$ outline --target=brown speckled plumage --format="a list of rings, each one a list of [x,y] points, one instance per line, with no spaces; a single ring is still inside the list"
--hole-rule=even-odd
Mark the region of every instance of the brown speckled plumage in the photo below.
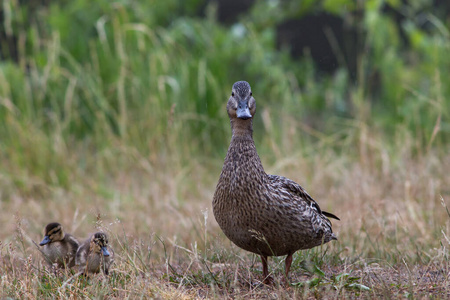
[[[75,265],[75,257],[79,244],[78,240],[71,235],[65,233],[61,224],[56,222],[54,223],[50,223],[45,227],[44,238],[41,242],[39,246],[43,246],[42,251],[45,259],[49,265],[55,265],[59,268],[72,267]]]
[[[79,272],[86,274],[86,275],[91,274],[99,273],[101,271],[106,275],[108,275],[110,266],[114,260],[114,252],[109,245],[108,238],[106,234],[101,232],[97,232],[84,242],[79,248],[76,254],[76,264],[79,269]]]
[[[265,282],[268,282],[267,257],[287,255],[286,264],[286,276],[289,271],[293,253],[298,250],[311,248],[338,238],[333,234],[331,223],[327,217],[338,218],[332,214],[322,211],[319,206],[303,188],[293,181],[284,177],[266,174],[259,158],[252,136],[252,118],[256,111],[256,104],[251,92],[250,85],[244,81],[240,81],[233,84],[232,94],[227,105],[227,109],[231,124],[232,132],[232,137],[213,199],[213,210],[216,220],[227,237],[238,246],[248,251],[261,255]]]

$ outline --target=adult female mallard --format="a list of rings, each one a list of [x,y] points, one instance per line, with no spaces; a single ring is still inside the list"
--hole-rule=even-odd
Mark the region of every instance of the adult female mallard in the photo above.
[[[110,266],[114,260],[114,252],[109,245],[108,238],[106,234],[102,232],[97,232],[84,242],[79,248],[76,254],[76,264],[79,268],[79,272],[87,275],[93,273],[98,273],[101,271],[106,275],[108,275]]]
[[[58,268],[73,267],[75,264],[75,257],[79,244],[78,240],[74,236],[65,233],[61,224],[55,222],[53,223],[49,223],[45,228],[44,237],[39,245],[43,247],[42,252],[46,261],[51,265],[55,264]]]
[[[292,261],[293,254],[298,250],[311,248],[337,239],[332,230],[332,226],[329,218],[340,219],[334,215],[321,210],[319,206],[313,199],[300,185],[289,179],[279,176],[266,174],[256,150],[252,135],[252,119],[256,111],[256,103],[253,97],[250,85],[244,81],[239,81],[232,86],[232,93],[227,104],[227,110],[231,123],[232,137],[213,199],[213,213],[220,227],[228,238],[235,244],[243,249],[260,255],[262,259],[264,283],[270,283],[267,262],[268,256],[280,256],[287,255],[285,262],[285,273],[287,278]]]

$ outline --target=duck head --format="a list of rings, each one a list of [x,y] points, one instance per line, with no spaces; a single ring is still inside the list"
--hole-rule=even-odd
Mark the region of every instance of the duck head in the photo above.
[[[62,225],[60,223],[54,222],[55,223],[50,223],[45,227],[44,238],[40,243],[39,245],[42,246],[52,242],[59,241],[63,240],[65,235],[63,229]]]
[[[254,115],[256,111],[256,102],[252,95],[251,87],[248,82],[244,81],[239,81],[233,84],[231,96],[228,101],[227,107],[227,111],[229,116],[231,120],[235,119],[246,120],[251,119]]]
[[[99,254],[101,253],[104,257],[110,256],[110,254],[107,248],[108,246],[108,238],[106,234],[101,232],[97,232],[92,236],[90,244],[90,248],[91,252],[94,252]]]

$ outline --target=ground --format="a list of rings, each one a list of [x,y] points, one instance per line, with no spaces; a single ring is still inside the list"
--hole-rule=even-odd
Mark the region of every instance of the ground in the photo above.
[[[0,253],[1,297],[24,298],[60,297],[69,299],[83,297],[114,299],[139,297],[167,299],[226,298],[248,299],[321,298],[446,298],[450,296],[450,275],[449,252],[450,217],[446,205],[449,200],[449,192],[446,182],[450,182],[448,154],[438,155],[430,152],[419,157],[403,155],[396,161],[386,161],[376,165],[377,157],[372,153],[373,161],[353,160],[346,156],[337,157],[323,153],[305,158],[299,155],[285,158],[282,164],[272,164],[263,160],[268,173],[284,175],[302,184],[324,209],[338,215],[342,221],[333,221],[333,228],[339,239],[310,250],[299,251],[295,254],[288,285],[283,278],[284,257],[271,258],[268,265],[275,282],[269,286],[261,284],[261,264],[258,257],[234,246],[223,234],[212,216],[211,203],[221,163],[178,166],[171,171],[163,172],[164,166],[155,166],[151,169],[138,167],[117,174],[100,183],[87,176],[68,189],[50,186],[36,180],[28,180],[25,188],[13,188],[3,176],[2,183],[3,197],[1,215],[2,224]],[[116,259],[109,277],[99,275],[86,278],[75,276],[73,271],[57,271],[46,268],[36,244],[42,239],[44,226],[51,221],[60,221],[67,231],[82,239],[99,230],[107,232],[116,254]]]

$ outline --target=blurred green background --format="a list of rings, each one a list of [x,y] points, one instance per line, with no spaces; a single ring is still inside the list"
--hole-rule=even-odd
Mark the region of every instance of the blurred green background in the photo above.
[[[255,138],[259,152],[269,161],[300,151],[304,155],[325,147],[358,157],[362,138],[367,142],[367,134],[395,160],[399,148],[410,146],[411,155],[428,151],[447,151],[450,140],[450,54],[450,5],[445,1],[431,0],[409,1],[394,0],[284,1],[279,0],[239,1],[167,0],[163,1],[101,0],[33,1],[3,0],[1,8],[0,113],[0,151],[3,194],[7,199],[8,188],[14,187],[24,193],[36,193],[36,182],[66,188],[85,177],[100,179],[139,165],[144,160],[151,166],[176,167],[188,163],[211,164],[220,169],[230,138],[229,124],[225,108],[234,81],[245,80],[251,84],[256,101]]]

